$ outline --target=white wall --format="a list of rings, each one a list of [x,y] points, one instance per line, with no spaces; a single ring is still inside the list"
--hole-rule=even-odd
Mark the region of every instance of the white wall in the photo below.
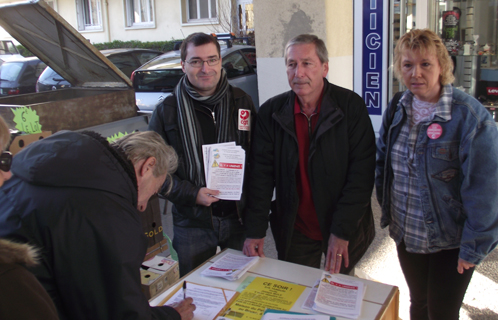
[[[256,43],[258,59],[258,81],[260,100],[261,104],[269,98],[286,91],[290,90],[287,79],[284,61],[284,47],[288,40],[297,35],[304,33],[313,33],[326,42],[329,55],[329,67],[328,80],[335,84],[349,89],[353,89],[353,30],[352,3],[348,0],[337,0],[333,1],[325,0],[288,0],[284,2],[280,0],[254,0],[255,26]]]

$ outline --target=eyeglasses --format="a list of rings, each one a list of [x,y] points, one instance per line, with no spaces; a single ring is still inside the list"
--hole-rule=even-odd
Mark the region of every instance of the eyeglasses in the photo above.
[[[220,58],[211,58],[207,60],[196,59],[192,59],[188,61],[185,62],[189,63],[192,67],[197,68],[199,68],[203,66],[203,65],[205,61],[208,65],[209,66],[214,66],[218,64],[220,60]]]
[[[0,156],[0,170],[1,170],[5,172],[11,171],[10,170],[12,162],[12,155],[10,152],[4,151]]]

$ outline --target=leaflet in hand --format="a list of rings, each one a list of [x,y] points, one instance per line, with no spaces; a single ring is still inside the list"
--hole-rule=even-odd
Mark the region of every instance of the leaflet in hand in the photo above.
[[[240,200],[242,192],[242,188],[245,168],[245,150],[240,146],[236,146],[234,141],[226,143],[203,145],[205,179],[207,188],[221,191],[217,198],[225,200]]]
[[[213,264],[213,265],[206,269],[200,273],[204,276],[221,277],[233,281],[238,279],[245,274],[245,272],[259,260],[259,256],[251,257],[247,257],[242,255],[238,255],[227,253]]]
[[[354,319],[358,318],[361,312],[361,308],[363,297],[365,293],[365,286],[363,282],[344,276],[331,274],[324,272],[320,280],[312,308],[315,311],[332,315],[345,317]]]

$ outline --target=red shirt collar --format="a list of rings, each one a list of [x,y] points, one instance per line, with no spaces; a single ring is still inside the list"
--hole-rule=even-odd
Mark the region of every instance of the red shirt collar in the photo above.
[[[322,98],[323,100],[324,91],[325,87],[324,87],[319,98],[318,103],[315,110],[314,110],[313,114],[319,114],[321,108]],[[301,108],[299,104],[298,96],[296,95],[295,95],[294,114],[300,114],[301,112]]]

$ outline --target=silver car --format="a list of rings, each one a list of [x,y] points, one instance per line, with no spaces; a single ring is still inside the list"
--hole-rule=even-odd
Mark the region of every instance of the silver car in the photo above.
[[[151,113],[162,100],[171,94],[181,78],[184,74],[181,68],[181,64],[180,51],[170,51],[148,62],[133,72],[131,78],[135,91],[136,101],[137,105],[141,112],[146,112]],[[256,63],[256,52],[255,47],[243,45],[235,45],[229,48],[225,46],[221,46],[222,65],[226,70],[229,83],[234,86],[240,88],[250,95],[256,108],[259,108],[258,88],[257,84]]]

